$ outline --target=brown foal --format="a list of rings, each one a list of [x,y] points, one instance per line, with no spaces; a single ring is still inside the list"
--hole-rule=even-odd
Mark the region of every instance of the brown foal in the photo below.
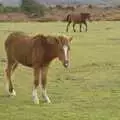
[[[19,63],[25,66],[33,68],[34,76],[34,82],[32,94],[33,100],[35,104],[39,104],[39,99],[37,93],[37,88],[39,85],[41,86],[42,94],[45,100],[49,103],[50,103],[50,100],[48,96],[46,91],[47,75],[49,65],[53,59],[58,57],[59,59],[66,68],[69,66],[69,58],[70,46],[70,42],[72,39],[71,37],[63,36],[53,36],[49,35],[47,36],[40,34],[39,34],[35,36],[29,36],[21,32],[14,32],[10,34],[5,42],[5,48],[7,56],[7,64],[6,73],[7,79],[6,83],[7,91],[9,95],[16,95],[12,82],[11,77],[12,74],[17,67]]]

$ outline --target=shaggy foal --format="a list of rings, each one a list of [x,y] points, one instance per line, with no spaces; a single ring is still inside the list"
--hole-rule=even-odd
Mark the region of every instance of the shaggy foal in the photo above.
[[[34,76],[34,83],[33,90],[32,94],[33,100],[35,104],[39,104],[39,101],[37,93],[37,87],[40,85],[42,89],[42,94],[45,100],[49,103],[50,103],[50,100],[47,94],[46,90],[46,86],[47,78],[46,80],[49,65],[53,59],[58,57],[59,59],[66,68],[69,66],[69,58],[70,42],[72,39],[71,37],[59,36],[51,36],[49,35],[47,36],[40,34],[37,35],[32,37],[25,34],[21,32],[14,32],[10,34],[5,42],[5,48],[7,56],[7,63],[6,74],[7,78],[6,85],[7,91],[9,95],[16,95],[16,93],[13,87],[13,85],[11,79],[11,75],[17,67],[19,63],[25,66],[33,68]]]

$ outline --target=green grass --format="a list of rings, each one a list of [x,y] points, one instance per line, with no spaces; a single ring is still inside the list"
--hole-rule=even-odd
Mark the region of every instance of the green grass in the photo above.
[[[84,32],[80,33],[79,32],[73,33],[71,26],[68,34],[65,31],[66,24],[58,22],[54,23],[26,23],[0,23],[0,59],[5,59],[4,42],[5,40],[10,33],[9,31],[23,31],[29,34],[31,33],[34,34],[40,33],[49,34],[65,34],[74,37],[71,46],[71,65],[69,70],[66,70],[57,60],[53,61],[50,67],[48,77],[48,94],[52,102],[51,104],[44,103],[42,97],[40,96],[40,105],[34,105],[31,100],[32,84],[33,80],[32,69],[24,67],[20,65],[16,71],[14,77],[14,84],[17,95],[16,97],[7,98],[4,88],[4,70],[5,66],[4,62],[0,61],[0,120],[119,120],[120,118],[120,56],[120,22],[93,22],[88,24],[88,33]]]

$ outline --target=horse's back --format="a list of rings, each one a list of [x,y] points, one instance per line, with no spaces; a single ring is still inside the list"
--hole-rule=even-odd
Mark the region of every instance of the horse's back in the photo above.
[[[72,21],[77,23],[78,22],[82,21],[81,20],[81,17],[79,13],[72,13],[71,16]]]
[[[7,38],[5,42],[5,47],[10,47],[10,46],[15,44],[18,43],[19,43],[19,45],[23,42],[25,42],[29,37],[22,32],[14,32],[10,34]]]
[[[90,16],[90,13],[72,13],[68,15],[71,17],[69,17],[71,21],[77,23],[86,21],[86,18],[87,20]]]
[[[32,52],[31,49],[32,51],[32,42],[31,37],[30,37],[25,34],[21,32],[15,32],[10,34],[5,42],[5,47],[7,54],[8,59],[13,59],[23,64],[25,64],[25,62],[28,62],[30,65],[30,61],[32,60],[30,60]]]

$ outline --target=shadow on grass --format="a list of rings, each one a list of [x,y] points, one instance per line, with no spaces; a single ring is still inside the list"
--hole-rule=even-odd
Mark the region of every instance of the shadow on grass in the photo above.
[[[108,38],[108,40],[117,41],[119,41],[120,39],[120,38]]]
[[[105,72],[113,70],[120,70],[120,65],[116,63],[102,62],[98,63],[93,63],[85,64],[80,66],[74,67],[67,71],[66,70],[66,74],[64,78],[65,79],[68,80],[80,80],[84,81],[85,80],[89,80],[85,78],[87,77],[85,76],[88,76],[92,74],[95,74],[97,72]],[[60,77],[59,79],[63,79],[63,78]]]

